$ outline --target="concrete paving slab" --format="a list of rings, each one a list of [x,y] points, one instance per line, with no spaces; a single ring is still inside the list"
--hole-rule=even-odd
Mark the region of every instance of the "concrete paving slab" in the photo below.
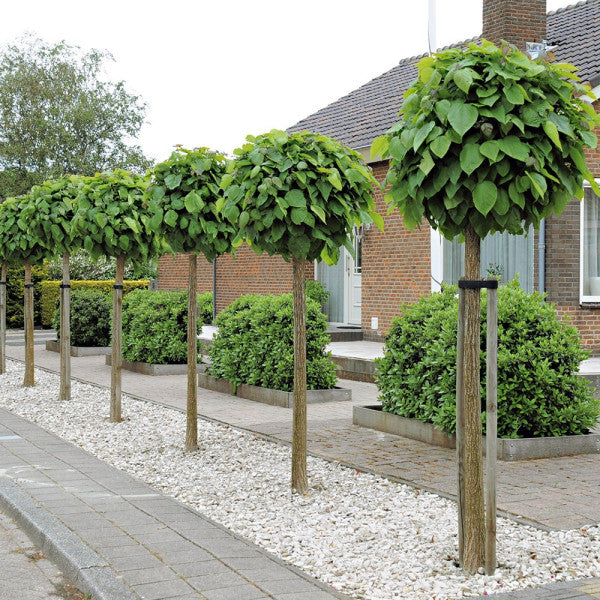
[[[295,569],[173,499],[162,495],[127,474],[110,467],[95,457],[1,408],[0,421],[4,430],[20,438],[18,448],[11,439],[0,440],[0,457],[4,467],[0,474],[0,506],[21,523],[27,532],[38,544],[82,590],[101,600],[159,599],[196,597],[260,599],[273,597],[262,581],[255,581],[239,568],[255,565],[259,574],[267,569],[284,571],[295,588],[309,590],[317,597],[324,595],[329,599],[346,597]],[[102,472],[102,485],[95,480],[95,472]],[[94,493],[80,491],[95,488]]]

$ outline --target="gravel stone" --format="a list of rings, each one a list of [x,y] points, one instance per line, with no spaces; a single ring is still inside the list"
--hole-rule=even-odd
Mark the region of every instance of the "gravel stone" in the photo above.
[[[109,391],[73,380],[71,402],[60,402],[58,398],[59,376],[36,369],[36,388],[22,388],[23,365],[8,360],[8,372],[0,377],[0,405],[69,441],[201,512],[238,534],[324,582],[353,597],[368,600],[410,599],[437,600],[475,596],[538,586],[553,582],[600,576],[600,530],[597,524],[583,529],[549,532],[498,518],[498,568],[494,577],[481,574],[468,576],[455,566],[458,557],[456,504],[452,501],[394,482],[313,457],[307,459],[311,490],[304,496],[290,493],[290,448],[229,427],[199,419],[199,451],[184,453],[185,415],[165,407],[123,396],[123,423],[109,423]]]

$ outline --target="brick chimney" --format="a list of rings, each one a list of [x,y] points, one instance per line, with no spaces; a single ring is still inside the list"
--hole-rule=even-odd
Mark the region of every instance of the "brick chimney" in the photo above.
[[[483,37],[497,45],[502,39],[517,46],[520,50],[525,51],[525,42],[540,42],[546,38],[546,0],[483,0]]]

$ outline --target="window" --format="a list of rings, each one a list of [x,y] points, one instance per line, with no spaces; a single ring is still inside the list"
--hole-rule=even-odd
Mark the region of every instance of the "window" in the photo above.
[[[581,273],[580,282],[582,302],[600,302],[600,198],[587,186],[584,191],[584,199],[581,211],[581,234],[580,238],[581,258]]]
[[[512,235],[508,233],[498,233],[488,236],[481,241],[481,277],[487,277],[493,275],[500,275],[502,283],[506,283],[518,275],[521,287],[528,292],[533,292],[534,242],[533,228],[531,226],[527,235]],[[459,244],[456,239],[451,242],[447,240],[443,240],[443,281],[448,284],[457,284],[459,277],[464,276],[464,243]]]

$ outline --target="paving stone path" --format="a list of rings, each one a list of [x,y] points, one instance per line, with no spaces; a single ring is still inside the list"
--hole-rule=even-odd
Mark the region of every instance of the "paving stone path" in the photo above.
[[[0,409],[0,508],[11,516],[18,517],[23,528],[45,555],[49,555],[77,586],[100,600],[168,599],[241,600],[328,600],[347,598],[183,505],[54,435],[4,409]],[[10,582],[13,578],[2,566],[0,577],[0,590],[5,577]],[[8,595],[7,600],[21,598],[20,594]]]
[[[32,543],[25,533],[7,515],[0,511],[0,562],[2,566],[0,570],[0,600],[70,600],[79,600],[84,598],[83,594],[69,581],[65,578],[61,571],[36,547]]]

